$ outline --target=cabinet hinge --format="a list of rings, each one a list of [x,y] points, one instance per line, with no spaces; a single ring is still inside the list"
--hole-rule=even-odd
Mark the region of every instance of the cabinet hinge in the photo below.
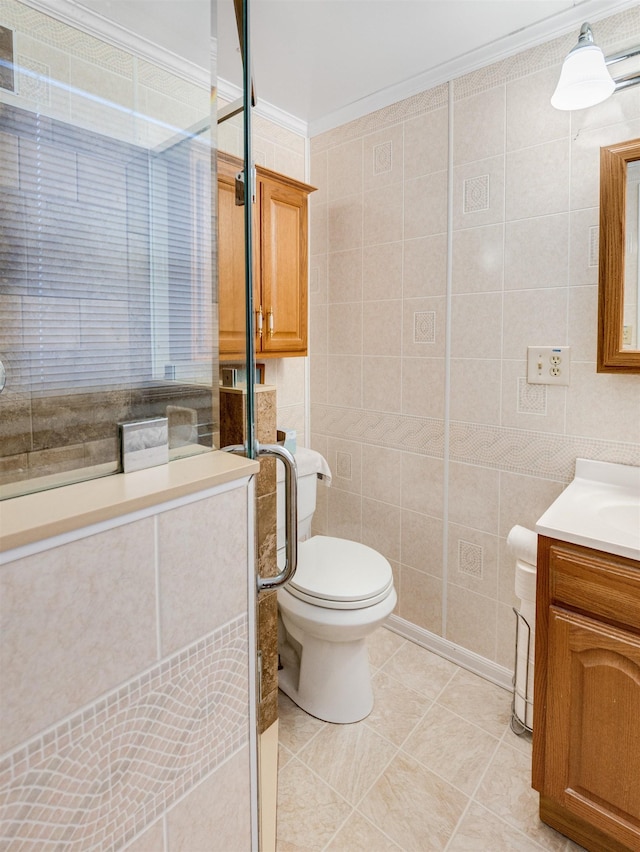
[[[244,172],[240,172],[236,174],[235,181],[235,206],[244,206],[245,193],[244,180]]]
[[[236,206],[244,206],[245,200],[244,172],[242,171],[236,174],[235,181],[235,202]],[[252,202],[255,203],[256,170],[254,165],[251,170],[251,179],[254,190],[252,196]]]

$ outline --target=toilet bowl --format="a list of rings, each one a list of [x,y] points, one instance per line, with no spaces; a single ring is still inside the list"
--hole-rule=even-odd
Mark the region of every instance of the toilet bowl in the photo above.
[[[392,613],[397,600],[390,563],[380,554],[365,544],[319,534],[307,539],[315,506],[318,474],[327,475],[329,469],[321,455],[301,447],[295,455],[298,468],[298,567],[292,580],[278,590],[279,628],[278,644],[280,659],[279,688],[309,714],[329,722],[349,723],[361,720],[371,712],[373,700],[366,639]],[[284,544],[284,532],[280,527],[284,504],[282,482],[278,481],[278,537],[279,557]]]

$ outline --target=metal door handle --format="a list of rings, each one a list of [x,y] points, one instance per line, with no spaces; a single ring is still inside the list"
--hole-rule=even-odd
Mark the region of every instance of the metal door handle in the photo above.
[[[256,580],[258,591],[275,589],[285,584],[294,576],[297,565],[297,466],[293,455],[280,444],[270,444],[262,445],[256,444],[256,456],[274,456],[284,463],[285,479],[285,566],[275,577],[264,577],[258,576]],[[231,445],[220,449],[245,456],[247,448],[243,445]]]

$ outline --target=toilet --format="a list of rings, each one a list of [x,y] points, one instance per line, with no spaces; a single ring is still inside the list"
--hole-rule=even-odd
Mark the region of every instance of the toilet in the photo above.
[[[295,454],[298,471],[298,562],[295,576],[277,592],[279,619],[278,649],[280,658],[279,688],[301,708],[315,717],[334,723],[352,723],[365,718],[373,708],[373,697],[366,639],[392,613],[397,600],[390,563],[380,554],[366,545],[344,539],[320,535],[310,537],[312,517],[316,506],[316,488],[319,475],[330,476],[327,462],[318,452],[300,447]],[[284,484],[282,467],[279,463],[277,496],[278,540],[278,561],[281,569],[284,563]]]

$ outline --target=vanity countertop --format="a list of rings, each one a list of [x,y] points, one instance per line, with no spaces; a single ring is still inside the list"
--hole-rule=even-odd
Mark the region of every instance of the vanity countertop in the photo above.
[[[536,530],[539,534],[640,561],[640,467],[577,458],[575,478],[543,514],[536,524]]]

